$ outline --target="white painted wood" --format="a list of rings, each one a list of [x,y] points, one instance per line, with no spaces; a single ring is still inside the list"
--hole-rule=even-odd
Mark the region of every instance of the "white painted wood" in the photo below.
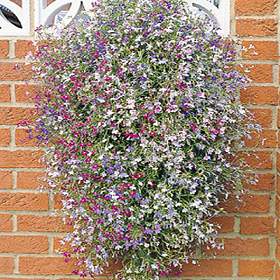
[[[19,28],[14,25],[7,20],[4,16],[0,14],[0,36],[25,36],[30,34],[30,0],[24,0],[21,7],[14,3],[9,0],[1,0],[0,3],[4,6],[12,11],[18,18],[21,23],[22,27],[23,28]]]

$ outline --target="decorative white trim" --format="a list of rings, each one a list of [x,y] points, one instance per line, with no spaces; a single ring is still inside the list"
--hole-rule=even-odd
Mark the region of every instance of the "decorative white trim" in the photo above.
[[[13,12],[17,17],[21,23],[22,27],[21,29],[17,27],[11,23],[4,17],[0,14],[0,36],[21,36],[30,35],[30,1],[28,0],[23,0],[22,3],[22,7],[9,0],[1,0],[1,4]]]
[[[214,19],[215,19],[221,29],[220,34],[226,36],[230,34],[230,0],[221,0],[219,1],[217,7],[214,3],[216,2],[213,0],[187,0],[188,4],[193,8],[197,10],[198,9],[200,9]]]
[[[77,17],[82,7],[87,11],[91,10],[93,0],[57,0],[47,6],[46,0],[35,0],[36,6],[36,26],[43,25],[51,25],[53,19],[61,12],[60,16],[64,19],[57,20],[64,26],[68,25],[75,17]],[[226,36],[230,34],[230,0],[185,0],[193,10],[200,10],[207,14],[215,20],[218,24],[221,29],[221,34]],[[68,4],[70,5],[70,9],[67,11],[63,11],[63,7]]]
[[[36,10],[36,16],[35,20],[36,22],[36,26],[45,25],[50,25],[51,23],[51,19],[55,18],[55,17],[59,12],[63,11],[63,7],[68,4],[70,5],[70,9],[68,10],[61,23],[64,26],[68,25],[79,13],[81,8],[82,8],[83,6],[86,11],[90,11],[90,10],[92,6],[92,0],[57,0],[47,6],[46,4],[46,0],[36,0],[36,6],[35,12]]]

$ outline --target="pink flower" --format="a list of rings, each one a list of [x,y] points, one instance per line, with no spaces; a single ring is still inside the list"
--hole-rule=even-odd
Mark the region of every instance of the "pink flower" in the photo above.
[[[192,124],[191,122],[190,127],[193,132],[197,132],[198,131],[198,127],[197,124],[193,123]]]
[[[149,112],[145,114],[144,115],[144,119],[151,123],[154,123],[155,122],[154,117],[154,112]]]
[[[99,58],[99,52],[97,51],[95,51],[93,55],[93,56],[95,59]]]
[[[220,129],[212,129],[210,130],[211,134],[218,135],[220,133]]]
[[[137,196],[137,192],[135,191],[131,191],[130,194],[132,198],[136,198]]]
[[[86,203],[88,201],[86,197],[84,197],[79,201],[82,203]]]
[[[94,172],[95,171],[99,168],[99,165],[97,164],[93,164],[91,168]]]
[[[136,173],[132,175],[131,174],[131,178],[135,179],[139,179],[144,177],[144,174],[142,173]]]
[[[61,99],[65,101],[69,101],[70,99],[69,95],[63,95],[62,94]]]
[[[112,78],[110,77],[106,77],[103,79],[107,82],[111,82],[112,80]]]
[[[139,134],[135,133],[125,133],[126,138],[129,139],[133,140],[134,139],[138,139],[139,138]]]
[[[177,84],[178,89],[182,90],[182,91],[186,89],[187,87],[187,85],[183,82],[182,81]]]

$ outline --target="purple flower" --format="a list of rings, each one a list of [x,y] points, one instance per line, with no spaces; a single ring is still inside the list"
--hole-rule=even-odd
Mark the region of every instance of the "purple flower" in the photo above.
[[[156,223],[154,232],[157,234],[159,234],[161,231],[161,227],[158,223],[157,225]]]

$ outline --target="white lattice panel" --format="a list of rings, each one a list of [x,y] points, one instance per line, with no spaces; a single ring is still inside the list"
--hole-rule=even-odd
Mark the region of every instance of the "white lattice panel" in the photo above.
[[[213,4],[217,7],[219,7],[220,3],[220,0],[206,0],[209,2]],[[222,1],[223,1],[224,0],[222,0]]]
[[[9,0],[0,0],[0,36],[24,36],[30,34],[30,0],[22,0],[22,7],[13,2]],[[15,25],[15,22],[19,24]],[[9,14],[9,16],[6,15]]]
[[[37,26],[42,25],[51,25],[56,22],[57,16],[60,17],[61,24],[66,25],[70,23],[75,17],[77,17],[81,10],[89,11],[91,9],[93,0],[54,0],[51,4],[47,5],[47,0],[37,0],[36,4],[36,22]]]
[[[82,10],[91,10],[93,0],[33,0],[35,4],[35,14],[34,14],[36,26],[43,25],[52,25],[58,22],[65,26],[78,16]],[[21,36],[30,35],[30,23],[31,19],[30,8],[30,3],[32,0],[22,0],[22,7],[10,0],[0,0],[0,9],[6,9],[11,16],[12,14],[12,20],[0,11],[0,36]],[[230,0],[184,0],[195,10],[204,13],[213,18],[219,25],[221,29],[221,33],[227,36],[230,32]],[[13,19],[20,23],[20,27],[16,25]]]
[[[229,35],[230,33],[230,0],[186,0],[194,10],[198,10],[201,12],[205,13],[215,20],[218,24],[221,29],[221,34],[224,35]]]
[[[36,11],[37,21],[37,25],[51,25],[55,22],[55,18],[60,18],[60,22],[64,25],[67,25],[74,18],[78,15],[81,10],[91,10],[91,4],[93,0],[56,0],[47,6],[47,0],[37,0],[37,7]],[[228,35],[230,32],[230,0],[186,0],[187,3],[195,10],[205,13],[216,21],[220,27],[222,35]]]

